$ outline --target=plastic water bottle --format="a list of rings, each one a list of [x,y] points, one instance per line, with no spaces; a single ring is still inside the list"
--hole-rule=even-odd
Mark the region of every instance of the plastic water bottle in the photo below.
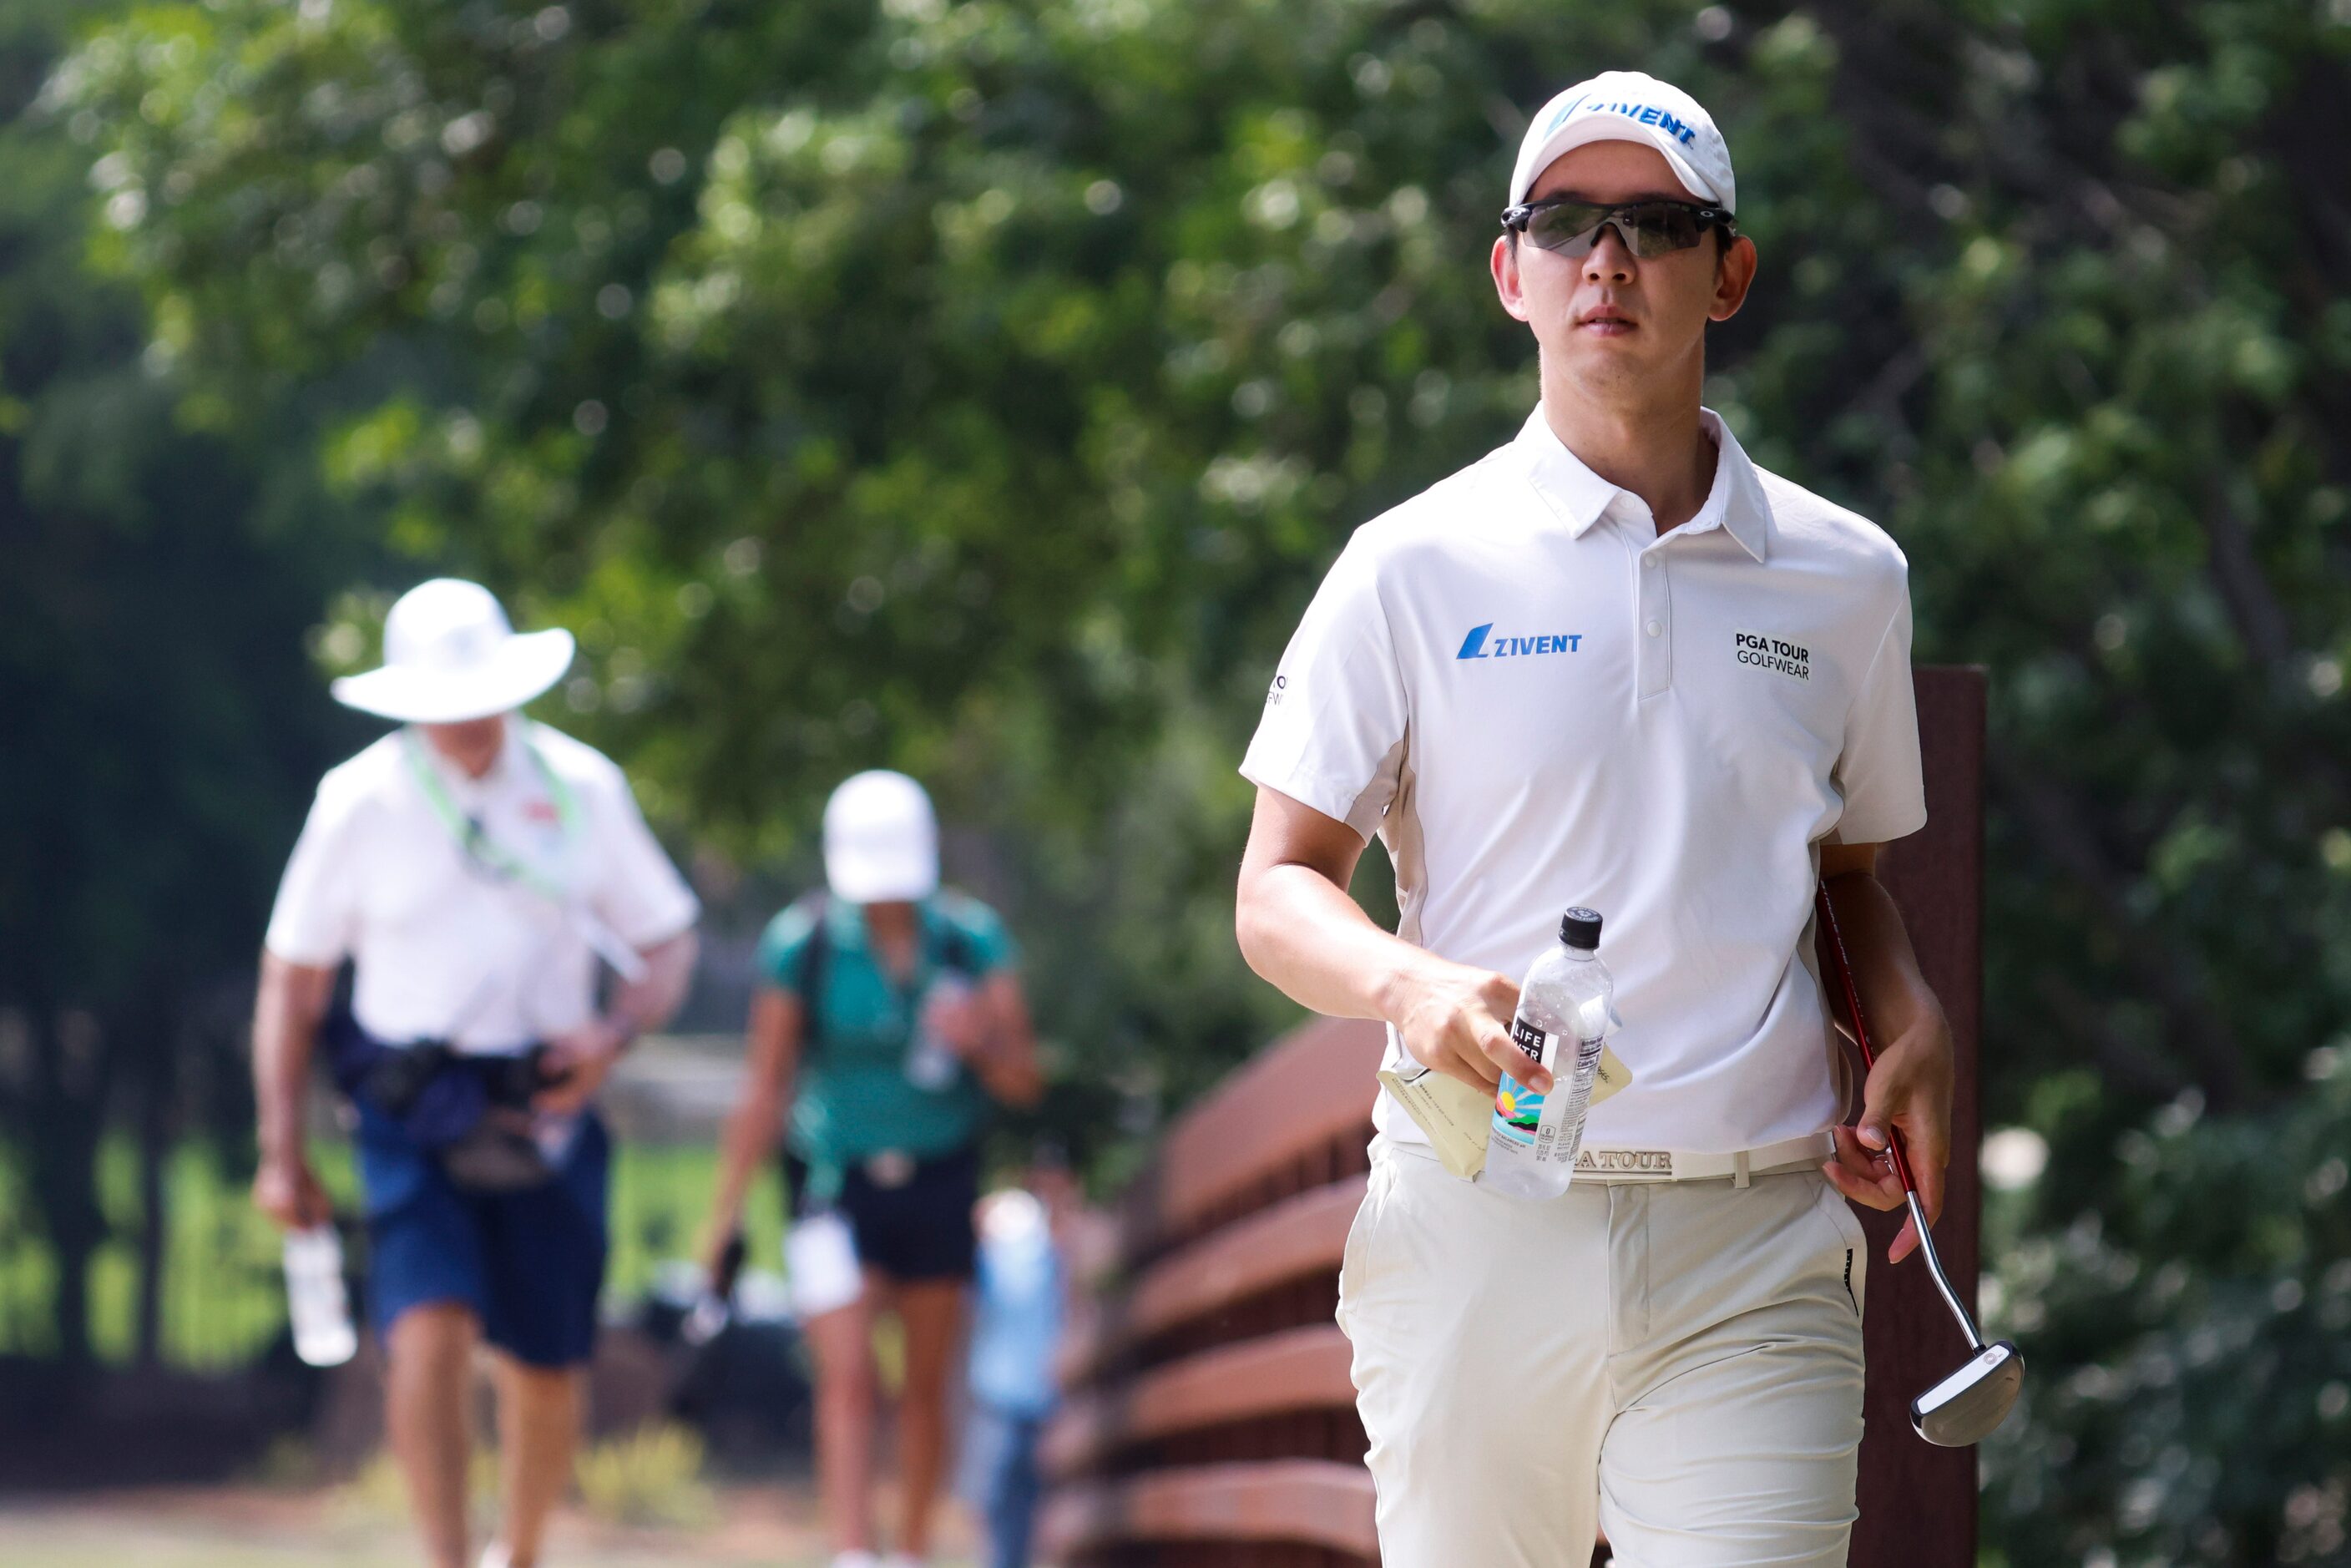
[[[1499,1083],[1481,1186],[1520,1198],[1550,1198],[1563,1193],[1570,1184],[1611,1012],[1613,978],[1596,954],[1603,917],[1592,910],[1574,906],[1562,915],[1559,944],[1543,952],[1525,977],[1511,1036],[1529,1057],[1552,1069],[1555,1080],[1549,1094],[1536,1093],[1506,1073]]]
[[[973,993],[972,987],[961,975],[942,971],[929,985],[919,1009],[904,1069],[906,1079],[914,1089],[928,1092],[941,1092],[952,1084],[961,1065],[959,1056],[944,1041],[938,1025],[940,1012],[965,1002]]]
[[[345,1282],[342,1249],[335,1228],[331,1224],[287,1232],[283,1252],[289,1315],[297,1354],[304,1363],[316,1367],[331,1367],[350,1360],[358,1349]]]

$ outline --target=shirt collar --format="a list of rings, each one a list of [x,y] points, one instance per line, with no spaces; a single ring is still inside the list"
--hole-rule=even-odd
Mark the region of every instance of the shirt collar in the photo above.
[[[487,771],[479,777],[471,775],[444,755],[424,737],[420,727],[414,727],[414,746],[435,773],[455,791],[467,800],[484,800],[514,779],[529,778],[532,768],[523,719],[517,715],[507,715],[500,751]]]
[[[1740,543],[1759,564],[1768,559],[1770,508],[1756,469],[1724,421],[1712,410],[1701,408],[1701,428],[1717,445],[1718,460],[1712,486],[1698,513],[1674,531],[1678,534],[1702,533],[1719,527]],[[1540,402],[1530,415],[1514,444],[1523,459],[1529,484],[1569,528],[1572,537],[1582,537],[1606,511],[1613,501],[1628,494],[1591,470],[1550,429]]]

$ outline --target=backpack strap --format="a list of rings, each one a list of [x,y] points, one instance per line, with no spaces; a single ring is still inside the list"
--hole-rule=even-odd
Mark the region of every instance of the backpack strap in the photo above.
[[[940,967],[970,979],[977,979],[981,967],[976,943],[970,933],[953,920],[941,915],[942,930],[938,944],[936,957]]]
[[[812,1054],[820,1043],[822,1032],[821,996],[831,945],[829,925],[829,901],[826,894],[820,892],[808,894],[802,902],[813,916],[810,933],[800,952],[794,976],[794,989],[801,1008],[801,1048],[804,1054]]]

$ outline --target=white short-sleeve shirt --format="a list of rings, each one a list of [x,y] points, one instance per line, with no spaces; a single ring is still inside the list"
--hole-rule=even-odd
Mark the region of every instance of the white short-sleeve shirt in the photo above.
[[[1598,909],[1625,1030],[1613,1042],[1635,1082],[1590,1113],[1588,1145],[1722,1153],[1761,1146],[1823,1130],[1835,1119],[1828,1024],[1809,943],[1819,843],[1886,841],[1916,831],[1926,819],[1909,659],[1911,625],[1905,557],[1875,525],[1754,465],[1710,410],[1703,423],[1719,455],[1701,511],[1661,538],[1644,502],[1593,474],[1558,440],[1537,408],[1514,441],[1358,530],[1332,569],[1283,656],[1242,773],[1386,844],[1395,868],[1402,936],[1447,958],[1521,977],[1574,904]],[[1425,1142],[1416,1124],[1381,1096],[1374,1118],[1391,1139]]]
[[[647,827],[622,770],[598,751],[553,729],[510,719],[505,748],[488,773],[475,780],[402,731],[385,737],[326,774],[282,880],[266,938],[267,951],[289,962],[321,967],[354,960],[353,1014],[369,1033],[392,1043],[443,1037],[467,1051],[510,1051],[585,1021],[593,1014],[596,958],[581,925],[551,893],[559,887],[630,946],[647,947],[687,930],[699,904]],[[493,874],[466,854],[414,769],[431,768],[459,813],[479,821],[488,840],[530,871],[538,887]]]

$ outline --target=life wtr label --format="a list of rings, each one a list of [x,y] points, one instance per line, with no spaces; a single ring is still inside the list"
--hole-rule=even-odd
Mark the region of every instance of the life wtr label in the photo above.
[[[1491,1136],[1499,1137],[1521,1147],[1531,1146],[1535,1141],[1545,1097],[1505,1073],[1498,1085]],[[1512,1040],[1538,1064],[1542,1061],[1548,1039],[1546,1032],[1522,1019],[1514,1019],[1511,1028]]]

